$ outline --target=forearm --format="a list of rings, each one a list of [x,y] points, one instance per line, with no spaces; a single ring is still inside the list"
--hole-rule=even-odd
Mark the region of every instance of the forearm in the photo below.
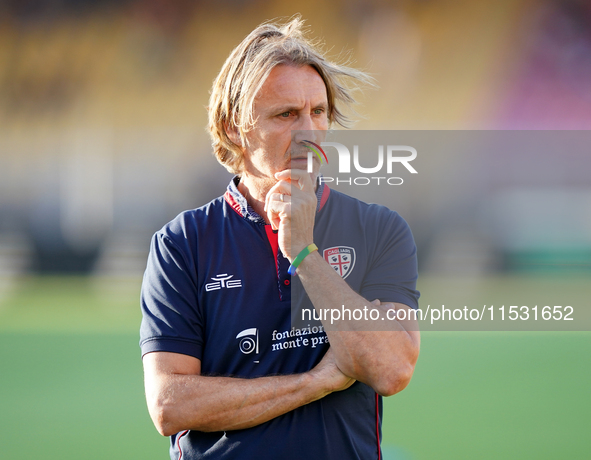
[[[417,328],[407,322],[391,321],[383,321],[387,310],[394,305],[373,305],[351,289],[347,283],[326,263],[318,253],[311,253],[298,268],[298,274],[307,293],[315,308],[321,314],[336,308],[340,311],[343,306],[352,311],[356,309],[362,310],[366,307],[381,310],[380,320],[372,321],[339,320],[331,324],[330,318],[323,321],[338,366],[346,375],[370,385],[380,394],[387,395],[393,394],[403,389],[411,378],[418,355],[419,345],[419,337]]]
[[[152,417],[161,434],[168,436],[185,429],[204,431],[232,430],[253,427],[323,397],[330,392],[323,383],[310,372],[296,375],[264,377],[252,379],[243,379],[227,377],[215,377],[196,375],[168,374],[161,375],[150,384],[146,384],[146,390]]]
[[[378,393],[383,396],[390,396],[403,390],[410,382],[418,356],[418,348],[412,340],[411,336],[405,331],[327,331],[331,345],[334,349],[337,365],[345,374],[370,386]]]

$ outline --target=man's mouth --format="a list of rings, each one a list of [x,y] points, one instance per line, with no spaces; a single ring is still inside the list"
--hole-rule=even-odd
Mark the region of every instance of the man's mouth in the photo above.
[[[307,155],[305,156],[297,156],[291,157],[291,159],[289,164],[289,168],[291,169],[304,170],[308,170],[308,160]]]

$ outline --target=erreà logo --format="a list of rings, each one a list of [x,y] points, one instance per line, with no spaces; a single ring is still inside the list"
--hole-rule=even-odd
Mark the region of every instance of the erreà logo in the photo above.
[[[213,283],[209,283],[205,285],[206,292],[215,290],[219,290],[225,288],[231,289],[232,288],[238,288],[242,287],[242,280],[230,280],[234,275],[223,274],[219,274],[215,276],[217,277],[212,277]]]

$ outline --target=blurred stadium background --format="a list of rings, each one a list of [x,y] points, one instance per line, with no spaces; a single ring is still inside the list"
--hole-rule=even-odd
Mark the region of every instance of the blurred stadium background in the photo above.
[[[591,126],[591,4],[582,0],[384,0],[272,1],[220,0],[216,2],[181,0],[0,0],[0,455],[4,458],[166,458],[166,441],[154,431],[145,408],[138,342],[138,294],[151,234],[181,211],[200,205],[223,193],[230,177],[212,158],[205,126],[208,92],[212,81],[231,49],[254,27],[265,20],[301,13],[315,36],[323,38],[332,56],[344,55],[377,78],[380,89],[363,94],[359,129],[424,130],[588,130]],[[423,303],[440,304],[443,297],[463,306],[518,298],[523,304],[574,299],[581,308],[589,308],[591,263],[591,157],[539,158],[530,153],[519,160],[535,166],[533,180],[509,174],[502,154],[479,165],[462,158],[421,158],[439,180],[419,187],[412,200],[393,201],[413,229],[419,250]],[[429,333],[424,334],[420,361],[410,388],[386,401],[385,458],[584,458],[591,405],[588,395],[591,372],[588,363],[590,333]],[[495,237],[473,218],[474,208],[496,202],[495,217],[507,231]],[[478,190],[480,182],[460,180],[471,168],[489,171],[487,194]],[[534,179],[552,177],[551,187]]]

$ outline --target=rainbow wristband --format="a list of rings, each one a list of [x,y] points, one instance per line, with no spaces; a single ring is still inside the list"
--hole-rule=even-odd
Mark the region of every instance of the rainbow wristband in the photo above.
[[[318,247],[312,243],[300,252],[297,256],[293,261],[288,270],[288,273],[293,276],[296,272],[296,270],[303,260],[311,253],[318,250]]]

